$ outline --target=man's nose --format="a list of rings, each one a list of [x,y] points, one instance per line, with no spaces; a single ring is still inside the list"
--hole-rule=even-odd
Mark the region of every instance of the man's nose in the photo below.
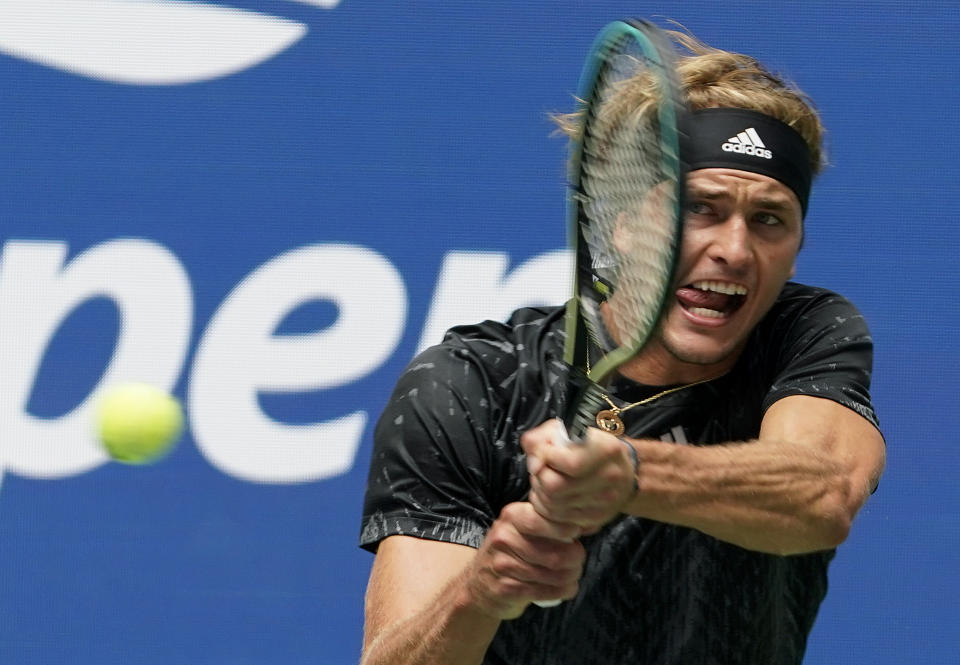
[[[728,218],[721,224],[715,226],[709,254],[712,260],[726,265],[736,270],[741,270],[748,266],[753,256],[751,238],[747,221],[741,215],[735,215]]]

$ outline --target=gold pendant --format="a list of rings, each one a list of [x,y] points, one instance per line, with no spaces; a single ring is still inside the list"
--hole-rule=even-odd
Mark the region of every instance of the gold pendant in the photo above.
[[[612,410],[601,410],[596,415],[596,423],[598,428],[615,436],[620,436],[625,432],[624,422],[620,419],[618,411]]]

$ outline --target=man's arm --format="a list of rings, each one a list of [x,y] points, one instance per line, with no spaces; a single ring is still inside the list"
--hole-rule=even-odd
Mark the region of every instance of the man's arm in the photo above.
[[[715,446],[679,446],[641,440],[632,442],[643,460],[640,475],[640,492],[624,509],[628,513],[691,527],[745,548],[779,554],[791,554],[833,548],[845,540],[853,520],[879,479],[885,460],[885,446],[881,435],[872,424],[851,410],[828,399],[797,395],[785,398],[772,405],[763,419],[758,440]]]
[[[366,609],[362,665],[384,664],[461,662],[467,664],[479,663],[500,621],[474,609],[465,601],[461,579],[476,553],[474,549],[464,546],[403,536],[391,536],[380,544],[371,573],[366,595]]]
[[[617,511],[689,527],[748,549],[779,554],[790,554],[828,549],[845,540],[854,517],[876,484],[885,463],[884,439],[872,424],[848,408],[827,399],[799,395],[783,398],[767,409],[756,441],[705,446],[678,445],[649,440],[629,440],[641,459],[637,493],[624,504],[606,507],[610,519]],[[590,466],[582,461],[591,455],[591,448],[614,450],[610,436],[593,430],[587,446],[564,448],[548,444],[549,424],[528,433],[523,444],[528,453],[539,458],[534,485],[538,510],[552,519],[577,522],[581,519],[576,500],[578,486],[588,481],[579,471]]]
[[[534,599],[570,598],[575,595],[585,556],[582,546],[574,540],[581,533],[576,526],[552,523],[536,513],[528,502],[506,505],[478,550],[459,545],[404,536],[391,536],[379,544],[367,591],[365,629],[362,665],[479,665],[501,621],[518,617]]]

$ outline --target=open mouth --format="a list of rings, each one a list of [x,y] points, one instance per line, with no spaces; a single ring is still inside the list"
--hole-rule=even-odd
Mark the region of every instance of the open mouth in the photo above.
[[[728,318],[736,312],[743,304],[747,295],[747,288],[742,285],[730,282],[710,280],[701,280],[680,287],[676,293],[677,298],[682,307],[692,314],[705,318],[722,319]]]

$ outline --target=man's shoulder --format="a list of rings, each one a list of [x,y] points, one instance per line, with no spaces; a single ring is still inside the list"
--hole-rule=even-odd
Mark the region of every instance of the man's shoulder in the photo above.
[[[423,350],[411,363],[408,368],[457,368],[462,375],[464,364],[478,368],[495,384],[514,373],[522,366],[536,372],[541,364],[540,359],[561,354],[564,335],[563,319],[565,310],[563,306],[547,307],[528,307],[516,310],[504,321],[487,320],[472,324],[458,325],[448,329],[440,342]]]
[[[445,334],[441,346],[484,349],[488,352],[497,352],[512,355],[527,348],[534,347],[547,343],[561,341],[563,326],[564,306],[552,306],[550,307],[527,307],[516,310],[504,321],[487,320],[474,324],[460,325],[450,328]]]
[[[849,302],[845,297],[838,293],[827,288],[805,284],[797,282],[787,282],[784,286],[777,300],[777,304],[784,303],[801,303],[824,299],[835,299],[845,302]]]
[[[787,282],[763,322],[768,326],[779,326],[792,323],[798,320],[813,320],[813,319],[851,316],[860,317],[860,313],[854,304],[844,296],[830,289],[793,282]]]
[[[757,364],[767,365],[772,369],[782,368],[804,355],[817,353],[821,350],[860,345],[864,348],[870,347],[872,343],[868,326],[861,313],[849,299],[829,289],[789,281],[782,290],[777,300],[751,335],[746,356],[752,372]]]

